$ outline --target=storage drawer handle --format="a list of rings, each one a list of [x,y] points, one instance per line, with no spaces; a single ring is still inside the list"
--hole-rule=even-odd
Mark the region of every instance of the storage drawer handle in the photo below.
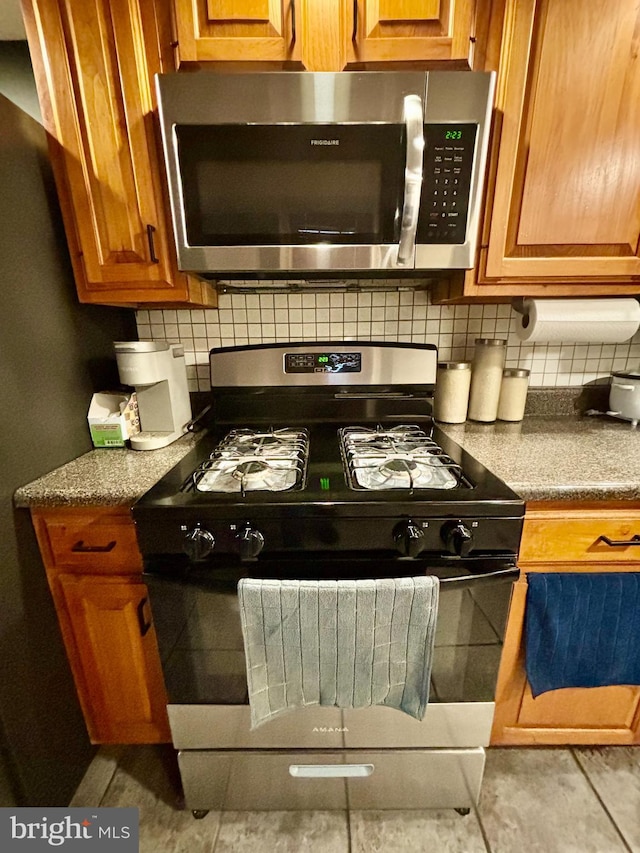
[[[144,637],[151,628],[152,624],[151,620],[145,618],[144,610],[148,600],[148,598],[144,597],[137,606],[137,615],[141,638]]]
[[[114,539],[105,545],[85,545],[84,540],[80,540],[74,544],[71,549],[72,552],[89,553],[103,553],[110,552],[116,546],[116,542]]]
[[[331,764],[319,765],[290,765],[289,772],[291,776],[299,778],[337,778],[366,777],[372,775],[374,768],[374,764],[355,764],[349,765]]]
[[[602,542],[611,547],[640,546],[640,534],[634,534],[630,540],[613,540],[606,536],[602,535],[596,541],[596,545],[598,542]]]

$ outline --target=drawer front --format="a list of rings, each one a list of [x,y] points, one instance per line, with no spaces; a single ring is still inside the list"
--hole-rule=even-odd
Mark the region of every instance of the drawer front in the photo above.
[[[637,568],[640,564],[640,514],[612,514],[582,518],[549,518],[541,517],[525,518],[519,558],[521,563],[534,562],[555,562],[562,563],[573,562],[596,563],[619,563],[618,568],[623,568],[625,564]]]
[[[469,808],[478,801],[485,760],[484,748],[455,750],[347,751],[323,753],[303,750],[288,752],[195,750],[179,751],[178,758],[187,807],[191,809],[267,810],[328,809],[390,809]]]
[[[136,538],[135,526],[127,509],[62,510],[33,513],[40,544],[51,567],[57,568],[98,571],[137,572],[142,570],[142,562]]]

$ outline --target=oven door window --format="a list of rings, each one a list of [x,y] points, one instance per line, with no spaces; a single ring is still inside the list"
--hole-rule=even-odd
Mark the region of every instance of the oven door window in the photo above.
[[[234,584],[203,584],[182,582],[149,576],[147,579],[169,701],[178,704],[240,705],[248,703],[246,668],[237,594]],[[441,583],[439,609],[431,681],[430,702],[493,701],[512,584],[505,579],[464,588],[448,583]]]
[[[391,124],[343,125],[265,125],[176,126],[176,131],[188,244],[194,246],[345,244],[385,244],[398,242],[403,199],[406,147],[404,126]]]

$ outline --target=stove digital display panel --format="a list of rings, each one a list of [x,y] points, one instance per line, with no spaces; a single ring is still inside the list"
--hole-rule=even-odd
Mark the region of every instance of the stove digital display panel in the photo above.
[[[338,352],[310,352],[308,353],[286,353],[284,359],[284,373],[358,373],[362,371],[362,352]]]

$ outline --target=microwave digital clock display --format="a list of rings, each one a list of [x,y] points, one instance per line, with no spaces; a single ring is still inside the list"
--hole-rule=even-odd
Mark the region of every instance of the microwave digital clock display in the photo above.
[[[334,352],[316,353],[308,353],[286,353],[284,360],[285,373],[359,373],[362,369],[362,352],[338,353]]]

